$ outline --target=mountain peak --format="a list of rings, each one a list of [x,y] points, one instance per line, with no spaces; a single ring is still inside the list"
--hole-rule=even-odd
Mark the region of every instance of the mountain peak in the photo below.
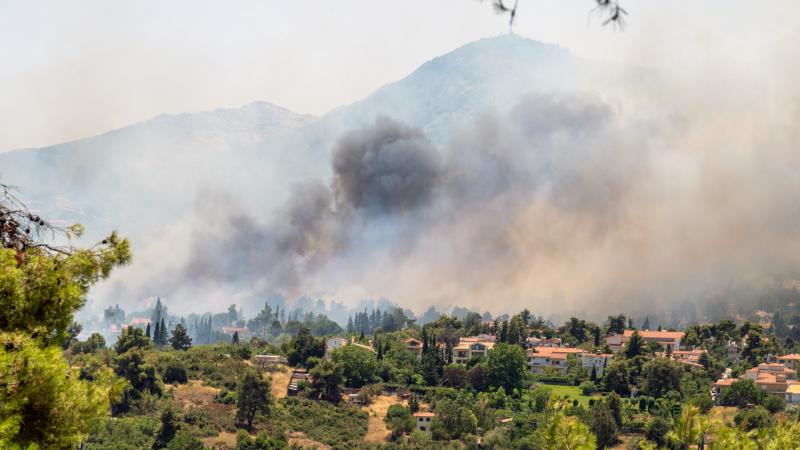
[[[450,136],[453,130],[463,126],[483,112],[506,108],[527,93],[557,89],[570,84],[581,72],[575,68],[581,62],[572,53],[556,45],[544,43],[512,34],[505,34],[473,41],[424,63],[407,77],[381,88],[362,101],[337,109],[321,120],[333,123],[327,127],[347,129],[371,123],[377,116],[385,114],[414,126],[421,127],[433,141],[441,144]]]

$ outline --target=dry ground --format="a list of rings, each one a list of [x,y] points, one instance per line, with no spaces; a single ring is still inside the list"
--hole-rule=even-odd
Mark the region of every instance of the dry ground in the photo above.
[[[288,441],[290,445],[297,445],[303,448],[315,449],[320,450],[330,450],[331,447],[322,443],[313,440],[307,437],[304,433],[300,432],[292,432],[287,436],[289,437]]]
[[[207,437],[202,439],[203,445],[206,447],[216,449],[232,449],[236,447],[236,433],[223,431],[217,436]]]
[[[274,370],[268,372],[271,378],[271,393],[274,399],[279,399],[286,397],[291,377],[291,369],[285,365],[277,365]]]
[[[366,442],[377,443],[388,442],[391,433],[386,427],[384,419],[388,409],[391,405],[399,403],[405,405],[405,401],[400,399],[397,395],[382,395],[373,397],[371,404],[363,408],[369,414],[368,423],[368,429],[364,439]]]
[[[212,387],[203,385],[202,380],[189,380],[188,384],[176,385],[165,385],[174,389],[174,399],[181,404],[184,411],[186,411],[192,406],[203,408],[207,407],[214,403],[214,396],[218,393],[219,389]]]

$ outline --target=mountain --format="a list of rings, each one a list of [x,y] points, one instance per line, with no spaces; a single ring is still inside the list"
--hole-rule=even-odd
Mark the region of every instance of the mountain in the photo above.
[[[85,224],[90,239],[115,229],[132,238],[134,254],[146,254],[150,260],[181,251],[153,244],[166,233],[165,229],[182,227],[179,234],[195,234],[198,221],[192,218],[209,197],[229,197],[231,204],[258,217],[270,217],[283,202],[292,183],[309,179],[327,180],[330,170],[329,153],[344,132],[372,123],[382,114],[422,129],[439,149],[445,146],[450,137],[480,115],[497,111],[505,112],[528,93],[581,89],[585,63],[561,48],[509,34],[475,41],[427,62],[406,77],[381,88],[362,100],[333,110],[320,118],[299,114],[265,102],[255,102],[241,108],[162,116],[90,138],[37,149],[26,149],[0,154],[0,181],[22,187],[22,197],[45,217]],[[151,263],[138,260],[133,265]]]

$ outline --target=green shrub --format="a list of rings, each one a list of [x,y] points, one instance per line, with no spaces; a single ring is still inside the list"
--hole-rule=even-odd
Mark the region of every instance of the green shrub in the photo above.
[[[166,383],[180,384],[188,382],[188,376],[187,371],[185,365],[181,362],[176,360],[167,364],[162,375],[162,380]]]

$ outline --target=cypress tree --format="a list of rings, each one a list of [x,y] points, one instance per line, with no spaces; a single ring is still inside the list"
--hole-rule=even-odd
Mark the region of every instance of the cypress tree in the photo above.
[[[151,338],[151,331],[150,322],[148,322],[146,328],[145,334],[148,339]]]

